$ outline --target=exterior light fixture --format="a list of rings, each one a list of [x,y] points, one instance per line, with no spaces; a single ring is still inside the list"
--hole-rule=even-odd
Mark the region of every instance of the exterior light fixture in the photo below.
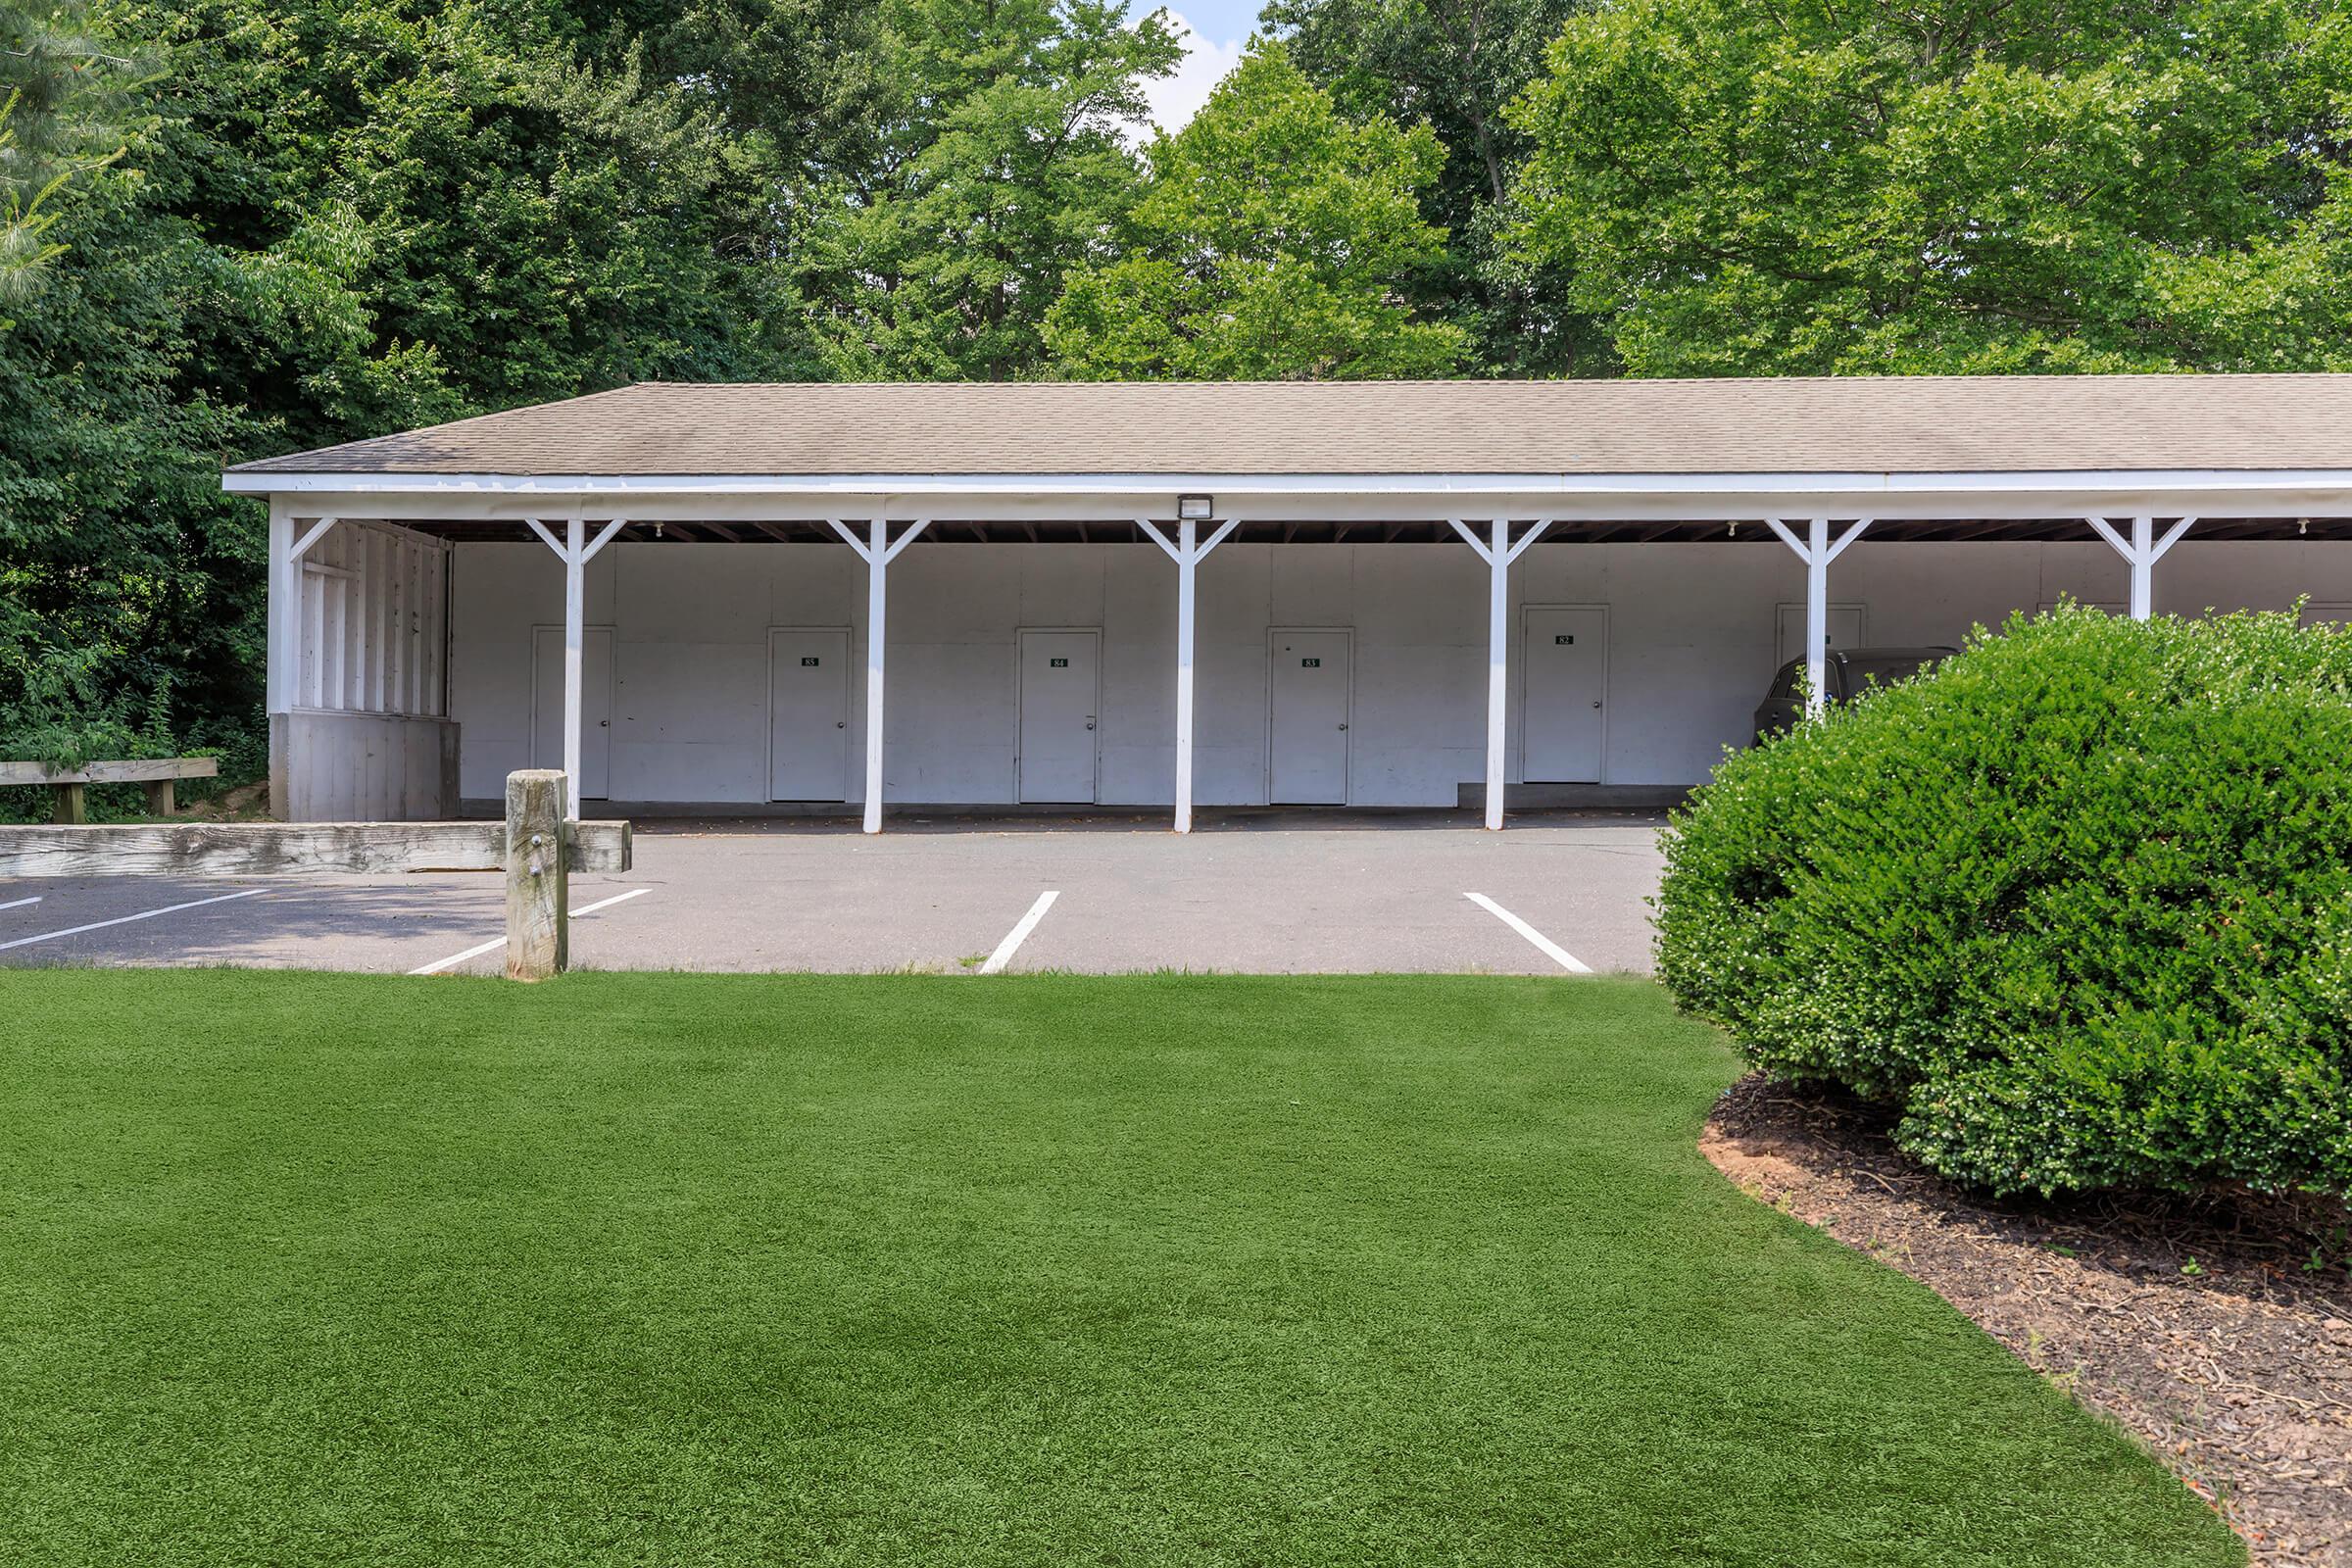
[[[1177,498],[1178,506],[1178,516],[1180,520],[1207,520],[1213,515],[1213,497],[1208,495],[1181,495]]]

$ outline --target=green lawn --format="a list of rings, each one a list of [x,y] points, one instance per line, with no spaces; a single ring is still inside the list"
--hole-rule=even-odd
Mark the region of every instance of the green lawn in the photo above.
[[[0,1562],[84,1564],[1923,1564],[2207,1565],[2243,1560],[2229,1534],[2155,1463],[2033,1376],[1930,1294],[1735,1193],[1691,1147],[1711,1095],[1736,1072],[1726,1048],[1642,982],[1462,979],[573,977],[548,985],[237,972],[0,972]]]

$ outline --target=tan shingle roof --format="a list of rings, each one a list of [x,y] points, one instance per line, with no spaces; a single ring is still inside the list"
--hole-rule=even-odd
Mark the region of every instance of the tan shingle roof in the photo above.
[[[647,384],[241,466],[242,472],[543,475],[1534,474],[2352,468],[2352,374],[1323,383]]]

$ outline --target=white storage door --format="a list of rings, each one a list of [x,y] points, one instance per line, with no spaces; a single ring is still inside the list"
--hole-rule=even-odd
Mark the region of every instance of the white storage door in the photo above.
[[[778,628],[770,630],[770,773],[768,799],[775,801],[838,802],[847,799],[850,633],[842,629]]]
[[[1270,641],[1269,799],[1274,804],[1346,804],[1348,792],[1352,634],[1345,630],[1274,630]]]
[[[1528,782],[1598,782],[1602,775],[1607,662],[1606,611],[1597,607],[1568,608],[1529,607],[1525,612],[1523,648],[1523,779]]]
[[[1020,710],[1017,766],[1018,800],[1024,803],[1091,804],[1097,799],[1100,680],[1100,632],[1095,630],[1023,630],[1019,632]]]

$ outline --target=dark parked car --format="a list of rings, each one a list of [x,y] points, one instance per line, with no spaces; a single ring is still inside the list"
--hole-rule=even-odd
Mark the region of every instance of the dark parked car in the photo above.
[[[1845,704],[1873,684],[1890,684],[1908,677],[1958,652],[1948,646],[1830,650],[1825,657],[1826,699],[1832,704]],[[1754,714],[1754,741],[1758,743],[1799,721],[1805,710],[1802,689],[1806,661],[1800,658],[1784,663]]]

